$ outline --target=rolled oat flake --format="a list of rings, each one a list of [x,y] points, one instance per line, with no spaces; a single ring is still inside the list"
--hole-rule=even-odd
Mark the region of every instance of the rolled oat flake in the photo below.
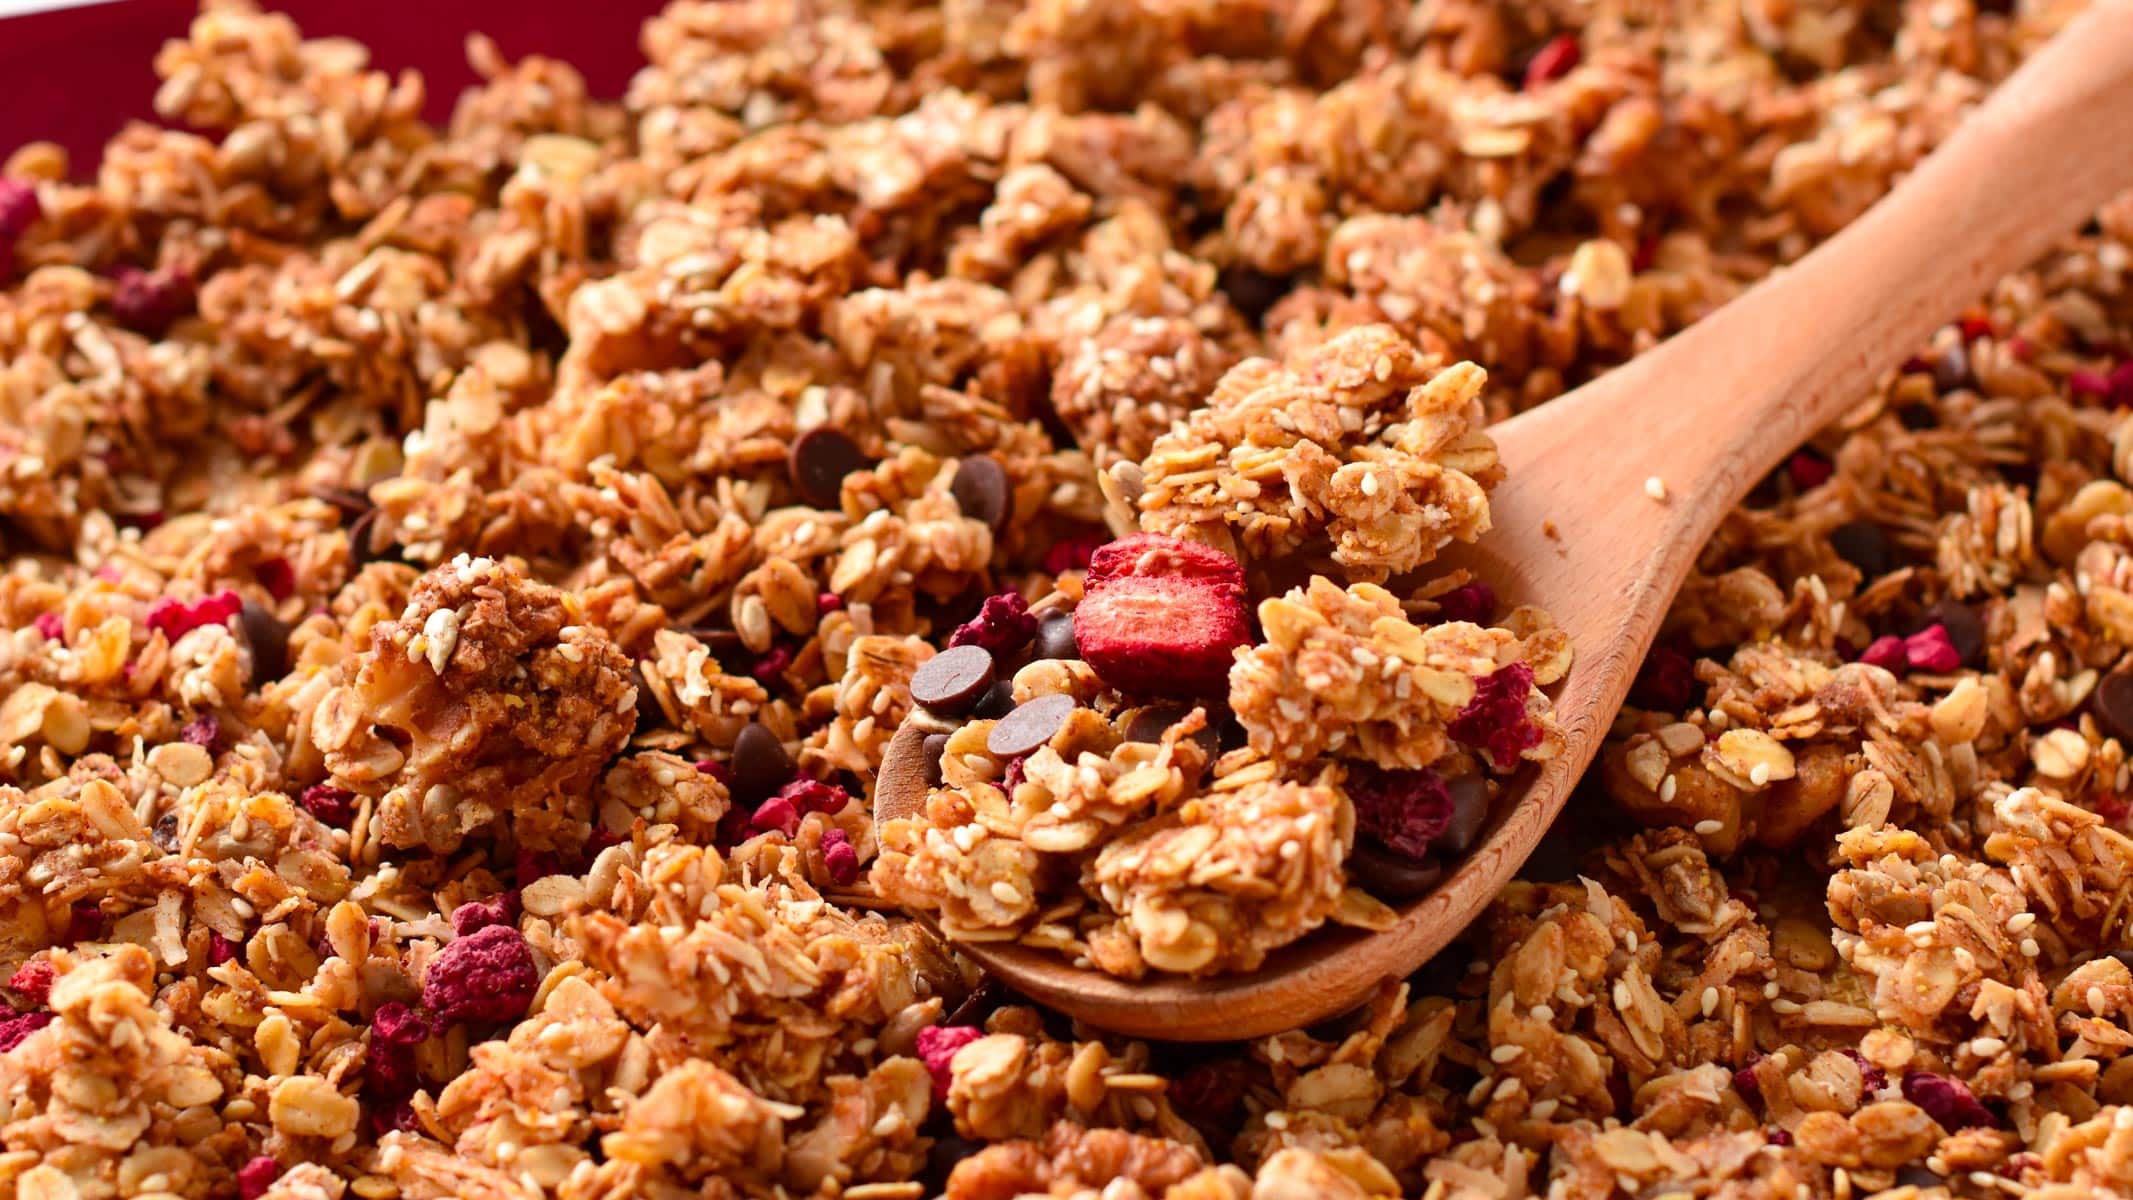
[[[873,463],[850,436],[831,426],[818,426],[800,435],[793,443],[788,458],[788,469],[791,481],[803,500],[815,508],[834,509],[840,505],[842,482],[850,473],[870,467]]]
[[[1072,695],[1052,694],[1032,698],[1019,706],[993,726],[988,735],[987,751],[996,757],[1007,758],[1031,753],[1048,742],[1059,730],[1078,705]]]
[[[992,655],[980,646],[966,645],[947,649],[921,664],[912,677],[911,692],[915,701],[927,709],[946,715],[958,715],[967,712],[994,683],[995,669]]]

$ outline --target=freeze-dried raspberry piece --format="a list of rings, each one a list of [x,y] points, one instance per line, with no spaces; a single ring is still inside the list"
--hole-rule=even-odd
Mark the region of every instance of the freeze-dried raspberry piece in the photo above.
[[[781,794],[765,800],[751,815],[749,823],[753,831],[759,833],[778,831],[789,837],[796,835],[801,815],[800,810],[793,800]]]
[[[1203,583],[1236,589],[1241,594],[1245,581],[1240,563],[1218,549],[1162,534],[1138,533],[1107,543],[1091,553],[1084,587],[1089,593],[1126,579],[1155,579]]]
[[[1932,624],[1903,640],[1905,658],[1913,668],[1938,673],[1953,672],[1961,667],[1961,653],[1955,648],[1946,625]]]
[[[824,861],[832,882],[839,886],[849,886],[857,880],[860,872],[860,866],[857,852],[842,829],[833,828],[824,832],[821,843]]]
[[[516,891],[508,891],[484,900],[463,903],[453,910],[450,919],[456,935],[466,937],[480,930],[494,926],[515,926],[520,904]]]
[[[1659,712],[1678,713],[1687,709],[1693,701],[1695,684],[1694,665],[1690,656],[1680,648],[1662,643],[1654,645],[1648,653],[1629,694],[1629,702],[1641,708]]]
[[[30,226],[42,216],[41,202],[33,184],[10,178],[0,178],[0,241],[12,246]]]
[[[124,326],[151,337],[161,337],[177,320],[193,310],[194,294],[191,281],[179,272],[164,270],[148,272],[131,267],[121,267],[116,274],[111,306],[113,312]]]
[[[71,908],[65,938],[66,944],[72,945],[102,937],[108,922],[97,901],[83,900],[75,903]]]
[[[1042,561],[1043,568],[1047,573],[1057,576],[1070,570],[1085,569],[1089,566],[1094,553],[1106,543],[1107,539],[1098,535],[1089,535],[1064,540],[1054,544],[1046,552]]]
[[[391,1045],[410,1046],[419,1044],[431,1035],[430,1023],[422,1014],[400,1001],[390,1001],[379,1006],[373,1015],[371,1027],[373,1042],[381,1041]]]
[[[1487,626],[1494,618],[1497,607],[1497,598],[1492,587],[1485,582],[1476,580],[1437,597],[1438,611],[1436,615],[1439,622],[1465,622]]]
[[[57,1015],[49,1010],[40,1009],[14,1014],[0,1020],[0,1053],[11,1051],[36,1032],[52,1022]]]
[[[191,720],[180,731],[180,740],[189,743],[212,749],[218,741],[221,733],[219,719],[212,713],[202,713]]]
[[[237,1184],[241,1200],[257,1200],[267,1192],[282,1173],[278,1162],[270,1156],[258,1155],[246,1162],[237,1173]]]
[[[422,1005],[447,1025],[473,1021],[513,1021],[525,1015],[540,982],[528,944],[515,928],[498,925],[479,930],[446,945],[430,963],[422,987]]]
[[[1219,550],[1160,535],[1138,534],[1107,545],[1092,557],[1085,596],[1074,612],[1074,635],[1083,659],[1107,685],[1129,693],[1187,698],[1226,694],[1228,672],[1236,649],[1251,643],[1241,567]]]
[[[1994,1114],[1977,1100],[1965,1083],[1927,1071],[1911,1070],[1904,1075],[1901,1086],[1903,1096],[1950,1132],[1973,1127],[1992,1127],[2000,1124]]]
[[[929,1026],[919,1031],[916,1041],[918,1055],[932,1077],[936,1099],[946,1101],[952,1077],[951,1064],[956,1052],[985,1036],[981,1029],[968,1026]]]
[[[1751,1052],[1740,1067],[1732,1071],[1732,1085],[1739,1094],[1753,1105],[1760,1105],[1762,1101],[1760,1087],[1753,1070],[1763,1057],[1760,1053]]]
[[[1565,75],[1580,63],[1582,56],[1580,44],[1574,34],[1564,33],[1556,36],[1542,46],[1529,60],[1521,83],[1525,90],[1530,90]]]
[[[32,625],[41,635],[50,640],[62,640],[64,633],[64,619],[56,612],[45,612],[37,615],[33,620]]]
[[[48,959],[33,959],[22,964],[10,978],[7,987],[20,994],[31,1003],[40,1006],[47,1003],[51,987],[56,976],[56,966]]]
[[[1498,769],[1508,769],[1524,751],[1542,744],[1546,734],[1527,712],[1527,698],[1533,690],[1534,671],[1529,664],[1514,663],[1477,680],[1473,698],[1446,728],[1451,736],[1462,743],[1483,750]]]
[[[1834,473],[1834,465],[1827,460],[1805,450],[1794,454],[1787,464],[1787,473],[1796,487],[1804,491],[1820,485],[1828,481]]]
[[[1864,1088],[1868,1092],[1877,1092],[1887,1085],[1887,1077],[1885,1072],[1854,1048],[1845,1052],[1853,1059],[1860,1069]]]
[[[758,682],[771,687],[792,663],[794,656],[791,647],[780,645],[773,647],[748,667],[748,674]]]
[[[1894,672],[1902,672],[1906,666],[1906,658],[1903,639],[1892,635],[1876,638],[1860,655],[1858,661]]]
[[[1387,770],[1364,764],[1351,765],[1344,788],[1355,810],[1357,829],[1394,851],[1418,859],[1427,854],[1435,840],[1443,835],[1453,815],[1453,802],[1444,778],[1432,769]]]
[[[1223,1129],[1231,1126],[1244,1098],[1246,1082],[1246,1066],[1242,1060],[1234,1058],[1218,1058],[1199,1063],[1177,1078],[1168,1089],[1168,1096],[1177,1111],[1193,1124]]]
[[[428,1018],[401,1002],[393,1001],[380,1006],[373,1015],[370,1040],[366,1051],[365,1094],[375,1100],[394,1101],[408,1097],[421,1086],[422,1080],[414,1051],[432,1032]]]
[[[335,828],[346,828],[355,816],[355,795],[350,791],[328,783],[318,783],[305,788],[299,798],[299,805],[322,823]]]
[[[293,567],[286,558],[274,557],[256,564],[253,569],[254,576],[276,601],[285,600],[294,593],[296,581]]]
[[[226,936],[211,930],[209,934],[209,945],[208,958],[211,966],[218,966],[231,961],[236,957],[238,945]]]
[[[186,633],[205,625],[225,623],[241,614],[242,598],[234,591],[226,590],[190,603],[166,597],[153,602],[146,616],[145,624],[151,631],[161,630],[169,641],[175,642]]]
[[[852,798],[849,792],[840,786],[803,776],[785,785],[777,793],[775,797],[790,801],[799,817],[811,813],[835,814],[845,808]]]
[[[1013,654],[1029,644],[1036,634],[1039,620],[1029,612],[1026,600],[1017,592],[1005,592],[987,597],[977,616],[954,630],[947,643],[949,648],[976,644],[998,658]]]

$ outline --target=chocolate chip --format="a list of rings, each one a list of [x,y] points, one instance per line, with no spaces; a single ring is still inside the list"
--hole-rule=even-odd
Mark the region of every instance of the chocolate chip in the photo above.
[[[1443,865],[1432,858],[1413,860],[1359,837],[1346,861],[1348,875],[1366,891],[1383,899],[1394,900],[1410,899],[1425,894],[1434,888],[1444,875]]]
[[[730,763],[730,789],[734,799],[750,804],[768,797],[793,779],[796,767],[779,738],[762,724],[750,722],[740,733],[735,743]]]
[[[1191,712],[1193,706],[1174,703],[1151,704],[1135,710],[1127,722],[1123,737],[1127,742],[1160,743],[1163,733]],[[1210,761],[1221,754],[1218,732],[1209,723],[1190,736],[1200,746]]]
[[[1905,1166],[1898,1170],[1894,1182],[1895,1186],[1908,1186],[1916,1188],[1940,1187],[1948,1181],[1945,1177],[1923,1166],[1913,1164]]]
[[[1011,712],[1015,706],[1012,683],[1006,680],[999,680],[994,683],[972,709],[970,715],[975,719],[999,719]]]
[[[842,481],[850,474],[871,466],[872,462],[850,436],[831,426],[818,426],[802,434],[791,446],[788,461],[789,476],[800,497],[812,507],[834,510],[840,506]]]
[[[1223,268],[1218,277],[1218,283],[1239,313],[1254,326],[1261,325],[1267,312],[1289,292],[1292,283],[1288,279],[1267,274],[1242,263]]]
[[[252,683],[255,688],[284,677],[289,671],[288,646],[289,628],[268,609],[254,601],[246,600],[241,607],[240,623],[252,656]]]
[[[647,683],[642,662],[631,664],[632,681],[637,691],[636,712],[637,716],[636,729],[639,733],[665,727],[668,723],[665,713]]]
[[[2104,677],[2096,687],[2091,704],[2092,711],[2104,732],[2126,745],[2133,746],[2133,674],[2115,673]]]
[[[399,557],[398,548],[379,539],[377,528],[381,510],[372,508],[358,516],[348,528],[351,568],[358,570],[371,562],[392,560]]]
[[[987,749],[993,756],[1004,759],[1029,754],[1046,744],[1059,730],[1077,707],[1075,697],[1065,694],[1051,694],[1034,697],[1020,705],[994,725],[988,735]]]
[[[1490,806],[1487,783],[1479,773],[1455,777],[1447,781],[1447,789],[1452,801],[1452,814],[1444,832],[1438,837],[1434,848],[1449,856],[1463,855],[1473,846],[1488,818]]]
[[[911,677],[911,693],[917,703],[937,713],[960,716],[979,700],[993,684],[995,676],[994,662],[990,653],[974,644],[947,649],[922,664]]]
[[[934,1139],[928,1151],[924,1180],[933,1194],[946,1190],[948,1179],[958,1164],[976,1154],[984,1148],[982,1144],[951,1134]]]
[[[1036,657],[1040,659],[1080,659],[1080,651],[1074,635],[1072,613],[1067,611],[1053,611],[1045,614],[1040,620],[1036,643]]]
[[[1012,503],[1012,490],[1007,474],[999,462],[990,456],[980,455],[962,459],[951,486],[951,492],[965,516],[982,521],[994,530],[1000,529],[1010,514]]]
[[[1938,623],[1944,627],[1964,666],[1980,670],[1985,664],[1984,652],[1985,636],[1983,621],[1973,608],[1952,600],[1941,600],[1927,609],[1920,624],[1919,630]]]
[[[364,490],[335,486],[321,486],[309,489],[308,496],[333,506],[337,510],[344,525],[372,510],[374,506]]]
[[[929,789],[940,786],[943,778],[942,762],[949,736],[943,732],[926,735],[922,742],[922,751],[925,783]]]
[[[1918,432],[1936,428],[1938,421],[1937,411],[1930,405],[1910,405],[1898,409],[1896,414],[1900,424],[1909,431]]]
[[[1839,526],[1830,531],[1829,538],[1833,550],[1839,557],[1859,570],[1868,581],[1890,572],[1894,565],[1893,549],[1887,535],[1877,523],[1856,520]]]
[[[1933,362],[1932,371],[1937,386],[1944,391],[1954,390],[1970,380],[1971,367],[1967,350],[1959,340],[1949,345]]]

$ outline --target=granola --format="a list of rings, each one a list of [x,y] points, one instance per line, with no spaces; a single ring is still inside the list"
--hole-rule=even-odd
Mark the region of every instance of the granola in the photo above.
[[[637,1196],[1270,1200],[1334,1197],[2082,1198],[2133,1192],[2133,814],[2125,747],[2133,743],[2133,197],[1991,292],[1760,487],[1707,546],[1562,832],[1458,945],[1343,1018],[1244,1044],[1190,1047],[1111,1039],[1003,995],[943,939],[1017,938],[1118,972],[1235,970],[1327,923],[1367,926],[1475,838],[1518,767],[1554,746],[1544,694],[1569,648],[1443,556],[1486,531],[1490,420],[1543,403],[1684,328],[1864,211],[2079,2],[1525,3],[674,0],[644,27],[645,66],[618,102],[596,98],[567,64],[468,41],[482,82],[432,125],[422,81],[238,0],[213,0],[156,58],[158,122],[129,125],[93,165],[33,143],[0,165],[0,1196],[348,1200]],[[933,663],[970,646],[999,660],[941,746],[941,783],[918,818],[874,828],[868,792]],[[1033,701],[1045,736],[990,739]]]

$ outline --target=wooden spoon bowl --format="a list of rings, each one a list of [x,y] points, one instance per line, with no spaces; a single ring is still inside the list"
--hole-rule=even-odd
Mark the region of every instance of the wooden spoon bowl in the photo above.
[[[1159,975],[1133,982],[1074,967],[1056,954],[998,942],[960,947],[1020,993],[1098,1027],[1137,1037],[1234,1041],[1307,1025],[1351,1008],[1383,981],[1408,976],[1465,929],[1528,858],[1595,754],[1694,559],[1728,511],[1806,439],[1869,394],[1875,382],[1998,278],[2031,262],[2133,182],[2133,0],[2100,0],[2029,60],[1964,126],[1878,205],[1812,253],[1657,349],[1551,403],[1492,428],[1509,476],[1491,496],[1492,530],[1439,563],[1470,567],[1509,603],[1539,604],[1571,635],[1576,659],[1553,699],[1566,739],[1562,754],[1512,782],[1471,855],[1454,865],[1435,891],[1399,906],[1397,923],[1379,934],[1325,928],[1275,953],[1254,973],[1194,980]],[[873,798],[877,822],[916,813],[925,800],[923,737],[954,727],[920,711],[903,725],[889,747]]]

